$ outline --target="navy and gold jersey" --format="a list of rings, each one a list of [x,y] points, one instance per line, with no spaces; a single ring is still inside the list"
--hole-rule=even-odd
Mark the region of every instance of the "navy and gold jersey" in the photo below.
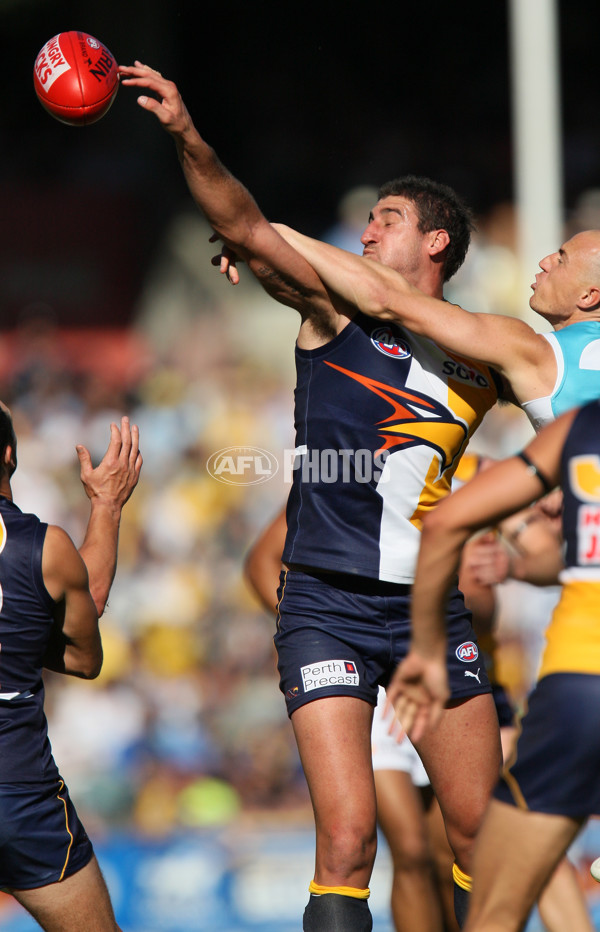
[[[295,398],[296,445],[292,485],[287,510],[287,535],[283,558],[286,563],[402,583],[413,582],[423,516],[450,490],[453,473],[472,433],[498,398],[501,381],[491,368],[442,349],[430,340],[358,313],[335,339],[315,350],[296,349],[297,383]]]
[[[54,603],[45,587],[42,574],[42,552],[47,526],[34,515],[23,514],[17,506],[6,498],[0,497],[0,783],[17,782],[24,783],[37,782],[58,776],[47,734],[47,724],[43,708],[44,698],[42,667],[53,621],[52,614]]]
[[[563,510],[563,528],[565,569],[561,573],[562,592],[546,634],[547,645],[542,660],[540,676],[555,672],[600,673],[600,513],[600,401],[594,401],[582,407],[575,417],[562,451],[561,470],[561,483],[564,497]]]

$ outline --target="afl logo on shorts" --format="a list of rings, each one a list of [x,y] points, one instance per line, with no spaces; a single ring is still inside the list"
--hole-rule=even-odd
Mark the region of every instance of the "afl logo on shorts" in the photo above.
[[[477,645],[472,641],[467,641],[458,646],[455,652],[456,655],[459,660],[466,663],[474,661],[478,658],[479,654]]]
[[[396,335],[392,327],[384,326],[376,329],[371,332],[371,340],[376,349],[383,354],[390,357],[398,359],[406,359],[412,355],[409,345],[406,342]]]

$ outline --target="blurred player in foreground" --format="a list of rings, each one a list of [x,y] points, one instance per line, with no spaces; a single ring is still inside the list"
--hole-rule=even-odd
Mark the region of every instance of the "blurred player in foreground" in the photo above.
[[[391,911],[396,932],[410,928],[412,932],[453,932],[458,928],[453,910],[452,859],[439,808],[418,755],[408,737],[399,743],[384,712],[385,692],[381,687],[372,725],[372,757],[377,800],[377,819],[388,844],[392,861]],[[496,601],[494,584],[506,577],[509,558],[512,570],[526,580],[531,574],[538,585],[553,583],[563,565],[556,522],[535,506],[503,521],[501,539],[508,537],[519,556],[510,558],[494,533],[473,536],[463,548],[458,584],[472,613],[477,638],[488,672],[498,715],[504,760],[508,759],[516,739],[517,729],[512,705],[504,687],[498,682],[495,666],[497,646],[495,632]],[[594,932],[576,874],[567,857],[563,859],[540,897],[537,908],[545,928],[551,932]],[[286,530],[285,508],[261,532],[247,554],[244,569],[246,579],[268,613],[276,613],[277,589]],[[466,453],[456,472],[454,486],[459,487],[494,461]]]
[[[79,819],[52,756],[44,710],[43,668],[91,680],[99,675],[103,657],[98,621],[104,610],[116,569],[121,511],[138,482],[142,461],[137,427],[122,418],[120,427],[111,423],[109,449],[95,470],[86,447],[77,446],[81,480],[90,502],[90,515],[83,544],[78,552],[67,533],[59,527],[42,523],[35,515],[22,513],[13,500],[10,481],[17,464],[17,442],[9,410],[0,403],[0,746],[0,887],[14,896],[47,932],[114,932],[118,930],[109,896],[89,839]]]
[[[565,554],[561,596],[548,628],[538,683],[531,694],[513,762],[506,768],[487,811],[475,848],[473,890],[465,932],[516,932],[523,929],[537,897],[589,815],[600,814],[600,641],[598,625],[600,598],[600,401],[595,401],[566,413],[545,428],[521,453],[491,467],[448,499],[425,521],[414,589],[412,648],[389,687],[388,694],[402,720],[414,738],[435,727],[448,694],[445,660],[445,601],[457,569],[463,545],[473,532],[502,520],[530,504],[560,482],[565,499],[562,519]]]

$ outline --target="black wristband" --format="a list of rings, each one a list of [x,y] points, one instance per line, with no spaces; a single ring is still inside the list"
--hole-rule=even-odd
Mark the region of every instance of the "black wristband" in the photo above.
[[[546,494],[550,493],[553,490],[554,486],[548,479],[532,461],[526,453],[521,452],[515,455],[522,460],[527,466],[531,474],[537,477],[541,483]]]

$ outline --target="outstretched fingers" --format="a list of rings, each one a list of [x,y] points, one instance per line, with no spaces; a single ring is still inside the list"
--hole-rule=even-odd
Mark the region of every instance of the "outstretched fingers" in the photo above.
[[[90,453],[82,444],[76,447],[80,465],[80,477],[89,498],[104,502],[121,509],[131,495],[138,482],[143,461],[139,446],[139,430],[137,425],[130,425],[129,417],[123,416],[120,426],[113,422],[110,426],[110,438],[107,450],[98,466],[93,468]]]
[[[164,78],[160,72],[136,60],[133,66],[119,65],[119,75],[121,83],[125,86],[138,87],[152,92],[154,96],[143,94],[138,97],[138,102],[141,107],[155,114],[164,127],[170,132],[178,134],[184,131],[190,124],[189,116],[180,95],[175,83]]]

